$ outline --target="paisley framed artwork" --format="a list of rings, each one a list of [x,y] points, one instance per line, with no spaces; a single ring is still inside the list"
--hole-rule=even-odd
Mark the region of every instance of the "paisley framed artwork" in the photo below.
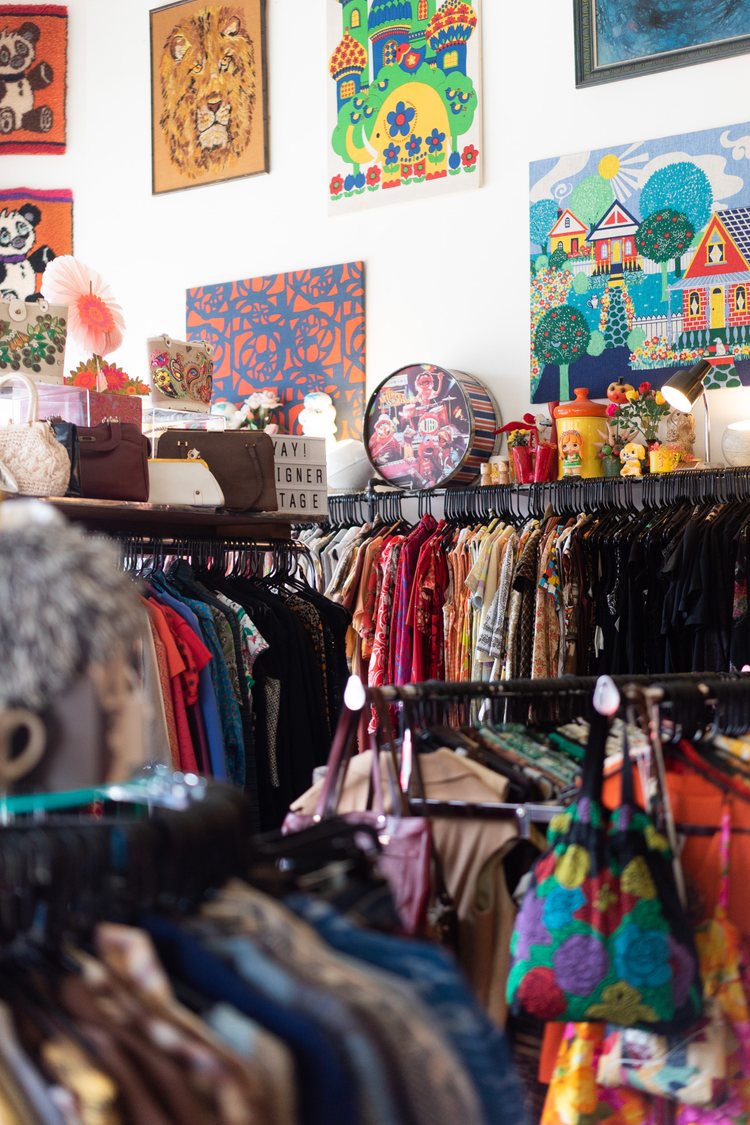
[[[152,190],[154,194],[217,183],[268,171],[268,134],[265,0],[231,0],[217,3],[210,0],[182,0],[150,12],[152,109]]]
[[[576,83],[578,87],[593,85],[713,60],[750,51],[750,4],[745,0],[718,0],[710,4],[697,4],[682,0],[574,0]]]

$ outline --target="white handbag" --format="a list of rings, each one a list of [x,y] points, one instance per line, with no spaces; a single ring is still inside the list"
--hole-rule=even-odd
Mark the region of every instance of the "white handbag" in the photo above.
[[[206,461],[202,459],[156,459],[149,459],[149,503],[154,505],[220,507],[224,506],[225,498],[216,478],[211,471]]]
[[[0,301],[0,371],[24,372],[37,382],[61,385],[64,381],[64,357],[67,333],[68,307],[51,305],[44,298],[30,303],[14,299],[9,301]]]
[[[25,422],[0,425],[0,459],[16,483],[20,494],[41,497],[55,496],[64,497],[70,482],[71,464],[67,450],[57,441],[50,422],[38,420],[38,393],[34,382],[24,374],[17,373],[0,377],[0,387],[15,381],[20,382],[27,390],[29,397],[28,417]]]

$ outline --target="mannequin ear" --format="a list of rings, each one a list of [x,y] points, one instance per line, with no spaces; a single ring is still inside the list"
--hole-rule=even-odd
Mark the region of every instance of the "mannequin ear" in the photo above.
[[[176,62],[180,62],[188,50],[190,45],[186,37],[181,33],[176,33],[171,38],[169,45],[169,50],[173,58]]]

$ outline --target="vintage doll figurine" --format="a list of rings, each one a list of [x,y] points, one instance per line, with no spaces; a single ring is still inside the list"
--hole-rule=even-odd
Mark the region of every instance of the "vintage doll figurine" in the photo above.
[[[580,477],[583,464],[583,440],[581,434],[575,430],[567,430],[560,435],[560,446],[562,454],[563,477]]]
[[[624,477],[629,476],[640,477],[642,474],[642,463],[646,455],[646,450],[640,443],[630,442],[621,450],[620,457],[622,465],[620,475]]]

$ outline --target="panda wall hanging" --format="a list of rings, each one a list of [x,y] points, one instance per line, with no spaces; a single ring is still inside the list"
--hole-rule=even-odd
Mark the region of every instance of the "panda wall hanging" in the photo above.
[[[44,269],[55,257],[73,254],[73,196],[70,190],[30,191],[26,188],[0,189],[0,300],[33,301],[39,299]]]
[[[0,154],[37,154],[52,155],[64,153],[66,146],[67,7],[47,4],[0,4]]]
[[[478,477],[481,463],[486,462],[499,446],[497,431],[501,425],[500,411],[489,392],[478,379],[470,375],[429,364],[415,364],[403,368],[387,378],[372,395],[365,414],[365,443],[371,464],[386,481],[399,487],[424,489],[471,483]]]

